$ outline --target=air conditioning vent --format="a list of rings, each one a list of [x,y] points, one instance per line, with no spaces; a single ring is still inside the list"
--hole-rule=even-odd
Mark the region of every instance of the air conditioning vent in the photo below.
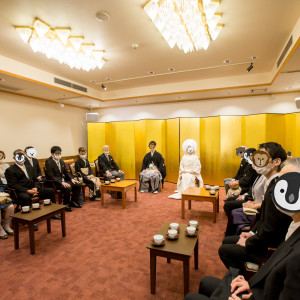
[[[1,84],[0,85],[0,89],[4,89],[12,91],[16,91],[14,92],[19,91],[22,89],[18,88],[17,88]]]
[[[253,89],[251,90],[251,94],[261,94],[266,92],[267,90],[267,88],[264,88],[260,89]]]
[[[82,91],[83,92],[87,93],[87,88],[76,84],[74,84],[70,82],[54,77],[54,82],[61,85],[71,88]]]
[[[291,36],[281,55],[277,62],[277,68],[279,67],[283,59],[291,46],[293,42],[293,36]]]

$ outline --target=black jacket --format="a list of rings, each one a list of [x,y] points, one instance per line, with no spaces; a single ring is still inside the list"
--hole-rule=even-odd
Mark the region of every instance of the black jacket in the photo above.
[[[33,165],[31,165],[31,164],[28,158],[26,157],[25,156],[25,160],[24,164],[27,165],[31,166],[33,167],[34,173],[34,178],[36,178],[42,176],[41,170],[39,164],[38,160],[36,158],[32,158],[32,161]]]
[[[247,163],[247,164],[244,169],[243,167],[243,172],[240,176],[238,180],[239,180],[239,185],[242,189],[241,195],[249,191],[258,175],[256,171],[251,167],[253,166]]]
[[[7,181],[9,187],[13,189],[18,193],[26,192],[31,189],[34,188],[40,189],[42,187],[41,186],[34,176],[34,171],[32,167],[27,165],[25,165],[27,173],[29,177],[29,180],[26,176],[24,172],[20,168],[20,167],[15,164],[11,166],[5,171],[5,177]]]
[[[151,163],[153,162],[160,172],[163,178],[167,177],[166,176],[166,168],[164,163],[164,159],[160,153],[156,151],[153,154],[153,156],[151,156],[151,152],[147,153],[144,158],[143,160],[142,167],[141,171],[142,171],[148,168]]]
[[[61,168],[61,172],[59,169],[57,165],[52,156],[48,158],[45,163],[45,172],[46,178],[52,180],[57,184],[61,185],[63,178],[65,181],[69,181],[74,178],[72,176],[72,175],[68,172],[65,164],[63,160],[61,160],[59,161]]]
[[[280,212],[275,206],[272,199],[272,192],[276,182],[276,178],[274,178],[269,185],[265,194],[264,200],[262,203],[261,209],[256,218],[256,223],[252,226],[251,231],[256,232],[255,236],[249,237],[246,241],[246,248],[251,252],[259,253],[262,255],[265,253],[267,253],[268,247],[272,247],[277,248],[279,244],[283,241],[287,232],[289,226],[292,220],[290,217]]]
[[[288,238],[288,240],[282,243],[267,261],[249,281],[249,285],[254,295],[249,299],[280,300],[298,300],[300,296],[300,227]]]
[[[243,158],[241,161],[239,168],[236,175],[233,178],[237,180],[241,179],[239,178],[243,176],[245,167],[248,165],[249,165],[247,161]]]
[[[93,173],[91,168],[90,165],[89,161],[86,159],[84,160],[80,158],[78,158],[78,159],[75,163],[75,170],[78,174],[79,172],[83,178],[87,176],[88,175],[92,175]],[[87,175],[82,172],[81,169],[82,168],[88,168],[88,173]]]
[[[113,170],[119,171],[119,167],[118,166],[113,159],[111,155],[108,155],[109,159],[108,160],[103,152],[98,158],[98,164],[100,169],[105,173],[108,171]]]

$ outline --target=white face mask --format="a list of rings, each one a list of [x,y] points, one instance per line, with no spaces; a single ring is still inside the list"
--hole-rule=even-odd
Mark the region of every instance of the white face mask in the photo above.
[[[61,155],[59,154],[55,154],[54,157],[56,160],[60,160],[61,159]]]
[[[81,160],[82,159],[86,159],[87,155],[85,153],[84,155],[80,155]]]
[[[252,168],[259,174],[266,175],[276,166],[273,166],[269,168],[265,167],[256,167],[253,163]]]
[[[109,150],[104,150],[104,154],[109,155]]]

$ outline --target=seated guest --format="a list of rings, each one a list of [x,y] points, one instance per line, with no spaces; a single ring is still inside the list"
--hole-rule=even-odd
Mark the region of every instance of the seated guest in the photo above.
[[[42,175],[38,160],[35,158],[37,154],[37,150],[33,147],[31,146],[27,146],[24,151],[26,155],[25,161],[25,165],[31,165],[33,168],[34,172],[34,176],[38,181],[42,181]]]
[[[267,300],[286,299],[295,300],[299,298],[300,290],[300,207],[299,189],[300,185],[300,158],[293,158],[285,162],[278,181],[274,188],[273,199],[276,208],[285,214],[290,215],[293,220],[288,229],[285,239],[273,254],[251,279],[247,282],[243,276],[237,276],[239,270],[233,269],[228,271],[223,280],[212,277],[205,277],[201,280],[199,288],[199,294],[193,293],[187,294],[184,300],[226,299],[232,300],[247,299],[269,299]],[[289,198],[292,195],[294,199],[292,205]],[[294,191],[298,196],[295,197]]]
[[[230,188],[228,191],[228,195],[233,187],[237,185],[240,189],[240,193],[234,195],[228,196],[224,202],[224,206],[223,207],[229,221],[229,224],[233,224],[231,223],[232,218],[231,211],[237,208],[241,208],[244,202],[246,202],[245,197],[242,197],[249,194],[250,190],[258,175],[256,171],[253,169],[252,164],[250,157],[256,150],[255,148],[249,148],[244,152],[245,157],[246,165],[239,179],[232,181],[228,184]],[[225,235],[228,235],[229,232],[226,231]]]
[[[42,188],[40,184],[34,176],[34,172],[32,167],[24,164],[25,160],[25,153],[20,149],[14,151],[13,155],[15,162],[15,164],[6,169],[5,174],[9,188],[11,188],[15,190],[17,197],[16,201],[17,207],[27,206],[31,206],[32,202],[32,198],[37,196],[41,199],[49,199],[53,202],[55,202],[55,191],[51,188]]]
[[[7,239],[9,235],[13,235],[14,233],[10,226],[12,217],[11,217],[14,212],[14,206],[11,199],[8,196],[8,194],[4,193],[3,194],[4,190],[0,190],[1,194],[0,195],[0,239]],[[2,228],[1,221],[1,215],[3,211],[4,217],[3,227]]]
[[[163,156],[155,150],[156,146],[156,142],[152,140],[149,144],[150,152],[146,154],[143,160],[141,174],[140,172],[139,179],[140,184],[139,191],[142,192],[149,192],[158,193],[160,190],[160,184],[162,180],[166,175],[166,170]]]
[[[66,166],[64,162],[61,158],[61,148],[58,146],[53,146],[51,149],[51,156],[46,160],[45,165],[45,173],[47,179],[53,180],[55,185],[57,189],[61,190],[63,195],[63,204],[67,206],[65,211],[72,211],[70,206],[74,207],[81,208],[81,206],[78,202],[81,190],[81,185],[79,181],[75,180],[72,176],[67,170]],[[70,202],[71,191],[72,193],[72,197]]]
[[[2,151],[0,151],[0,192],[5,192],[7,189],[7,181],[5,177],[5,170],[10,167],[9,164],[3,162],[6,157],[4,152]]]
[[[106,176],[108,181],[110,181],[111,180],[113,176],[122,180],[124,180],[124,172],[121,170],[120,170],[118,166],[113,159],[113,158],[110,154],[109,156],[109,151],[110,149],[108,145],[104,145],[103,148],[103,152],[98,158],[98,162],[99,168],[103,171],[105,178]]]
[[[256,167],[257,172],[264,175],[267,178],[266,189],[260,212],[257,216],[256,221],[250,232],[239,235],[225,237],[221,246],[219,249],[219,255],[224,264],[227,268],[232,267],[239,269],[242,269],[244,261],[251,261],[258,264],[262,263],[267,253],[269,247],[276,248],[283,240],[291,221],[290,217],[277,210],[272,200],[272,194],[281,163],[285,161],[287,156],[283,148],[279,144],[272,142],[258,145],[260,150],[253,154],[253,161],[259,160],[263,157],[265,158],[265,162],[260,168]]]
[[[237,180],[241,177],[242,177],[244,173],[244,169],[247,165],[247,161],[244,158],[244,154],[245,152],[248,148],[245,146],[241,146],[237,148],[236,149],[236,155],[241,158],[241,162],[238,170],[236,175],[232,178],[225,178],[224,181],[224,185],[226,193],[226,196],[229,189],[229,183],[232,181]]]
[[[80,147],[78,150],[79,154],[79,158],[78,159],[75,163],[75,171],[80,174],[82,178],[84,183],[89,187],[89,196],[91,200],[96,199],[96,200],[100,200],[100,189],[101,183],[99,178],[95,177],[90,166],[90,164],[87,158],[87,151],[85,147]]]
[[[181,199],[181,193],[189,187],[194,187],[196,177],[199,181],[199,186],[203,188],[203,181],[201,175],[201,164],[199,159],[195,152],[197,148],[197,142],[191,139],[185,140],[182,146],[184,154],[180,163],[179,172],[179,176],[177,184],[177,193],[176,193],[167,197],[177,199]]]

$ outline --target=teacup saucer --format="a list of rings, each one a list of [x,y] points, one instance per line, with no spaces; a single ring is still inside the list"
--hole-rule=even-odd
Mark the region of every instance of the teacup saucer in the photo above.
[[[191,237],[193,237],[197,236],[197,233],[196,230],[194,234],[189,234],[186,230],[185,232],[186,236]]]
[[[164,238],[161,244],[157,244],[154,240],[153,238],[151,241],[151,242],[153,246],[164,246],[165,245],[165,241]]]
[[[178,234],[174,237],[171,238],[167,232],[166,235],[165,235],[167,239],[171,240],[175,240],[178,239],[179,235]]]
[[[51,205],[51,202],[47,204],[44,203],[45,206]]]
[[[31,209],[27,211],[25,211],[21,210],[21,213],[28,213],[32,210]]]
[[[38,208],[34,208],[32,207],[33,210],[36,210],[42,208],[39,206]],[[49,205],[49,204],[48,203],[48,205]]]
[[[179,233],[180,231],[180,227],[177,228],[179,229],[175,230]],[[168,227],[169,231],[171,228],[169,225]]]

